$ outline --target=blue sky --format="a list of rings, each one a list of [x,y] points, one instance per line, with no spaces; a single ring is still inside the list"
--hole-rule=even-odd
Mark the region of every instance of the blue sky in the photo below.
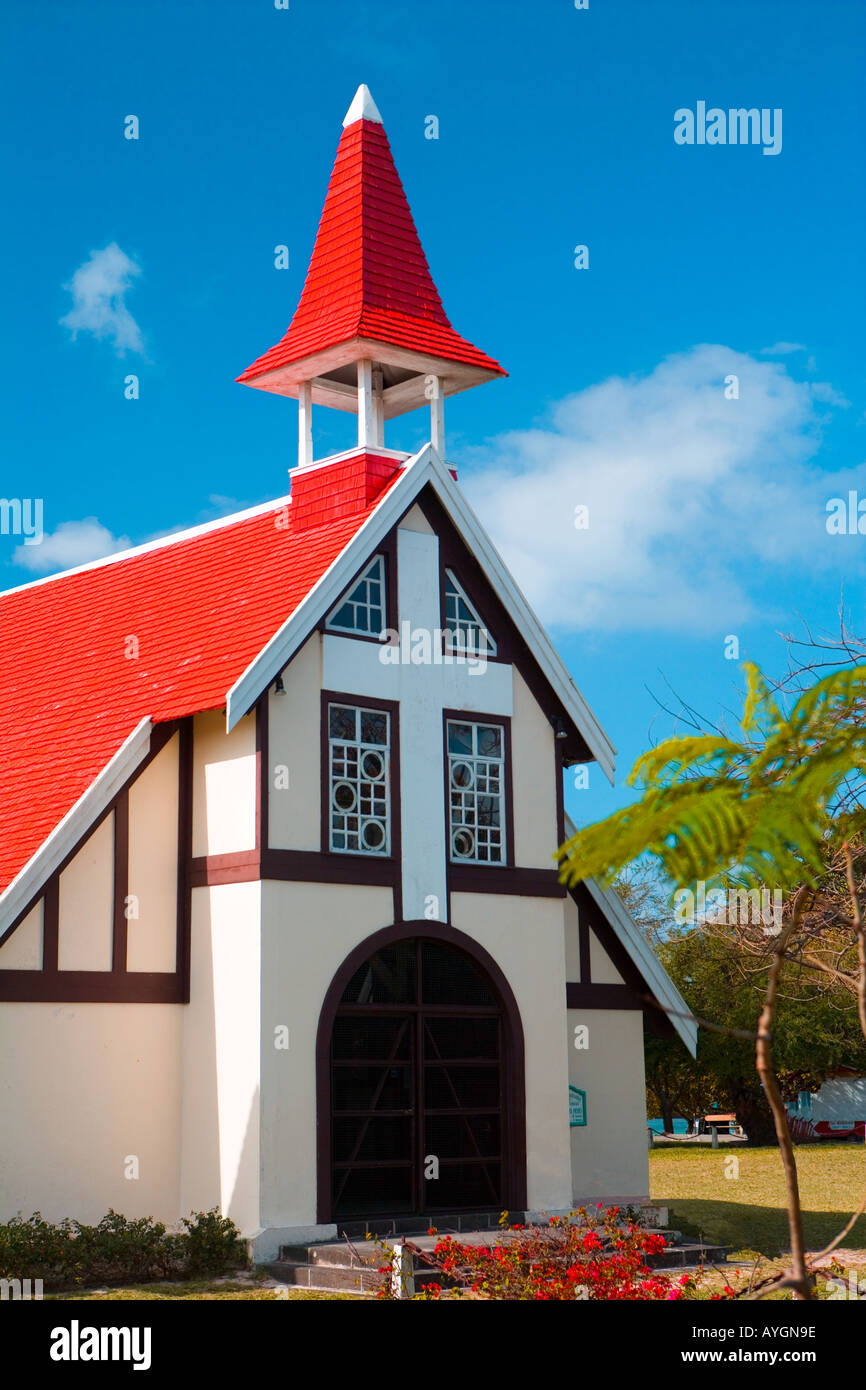
[[[19,537],[0,536],[0,585],[27,582],[35,551],[72,562],[125,538],[134,543],[284,493],[297,439],[294,403],[233,384],[236,375],[282,335],[298,299],[345,110],[359,82],[368,82],[379,107],[434,275],[455,328],[504,363],[510,377],[448,402],[447,437],[463,486],[553,634],[578,683],[619,750],[620,782],[648,739],[670,731],[653,698],[669,685],[711,718],[737,702],[738,666],[723,656],[726,635],[772,671],[785,659],[778,633],[805,617],[817,628],[833,628],[843,582],[853,625],[864,633],[863,536],[827,536],[826,499],[859,485],[864,497],[864,73],[866,12],[855,0],[737,0],[721,5],[595,0],[579,12],[571,0],[368,4],[363,0],[293,0],[284,12],[267,0],[153,0],[140,4],[47,1],[6,11],[2,68],[5,306],[2,495],[44,498],[45,547],[23,555]],[[680,146],[673,141],[675,111],[698,103],[783,110],[781,153],[767,157],[759,146]],[[69,327],[74,273],[112,244],[131,267],[120,342]],[[589,791],[568,796],[572,815],[584,822],[622,802],[595,770]],[[317,412],[316,453],[345,446],[348,420]],[[407,449],[420,441],[425,421],[414,414],[396,422],[386,442]],[[273,247],[290,246],[290,269],[275,270]],[[140,400],[124,399],[126,374],[140,376]],[[126,115],[139,116],[140,140],[123,139]],[[576,505],[589,505],[589,530],[574,530]],[[575,245],[589,246],[589,270],[574,269]],[[424,139],[427,115],[439,116],[439,140]],[[727,374],[739,376],[739,399],[724,399]]]

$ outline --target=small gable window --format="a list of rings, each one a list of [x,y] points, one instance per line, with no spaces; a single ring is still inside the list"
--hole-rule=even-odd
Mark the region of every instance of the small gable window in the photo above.
[[[390,853],[390,716],[386,711],[331,703],[328,708],[329,742],[330,849],[337,852],[380,856]]]
[[[383,556],[379,555],[372,560],[361,576],[339,601],[326,620],[327,630],[370,636],[378,638],[385,627],[385,569]]]
[[[505,734],[502,725],[461,722],[448,720],[447,725],[447,744],[449,801],[450,858],[455,863],[505,864]]]
[[[497,647],[477,611],[451,570],[445,569],[445,641],[447,650],[496,656]]]

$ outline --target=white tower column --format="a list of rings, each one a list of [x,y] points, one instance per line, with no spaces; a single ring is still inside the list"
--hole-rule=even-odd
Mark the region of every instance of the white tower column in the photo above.
[[[298,461],[299,467],[313,462],[312,430],[311,425],[312,401],[311,381],[305,381],[300,384],[298,398],[299,415],[298,420],[299,435],[298,444]]]
[[[372,372],[372,361],[368,359],[360,359],[357,366],[358,418],[358,445],[362,448],[374,447],[375,442]]]
[[[444,398],[442,394],[440,378],[434,375],[426,377],[425,386],[425,394],[430,399],[431,421],[431,444],[441,460],[445,462],[444,421]]]
[[[384,447],[384,404],[383,397],[384,375],[381,366],[374,366],[372,373],[373,409],[374,441],[377,447]]]

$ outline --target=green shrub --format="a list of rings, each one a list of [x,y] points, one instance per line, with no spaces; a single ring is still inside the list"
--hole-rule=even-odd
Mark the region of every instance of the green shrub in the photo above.
[[[219,1274],[247,1263],[245,1248],[235,1224],[214,1209],[183,1218],[183,1233],[167,1233],[165,1225],[150,1218],[131,1220],[112,1210],[94,1226],[67,1219],[55,1224],[46,1222],[38,1212],[25,1219],[19,1217],[0,1225],[0,1278],[41,1278],[46,1290],[60,1290],[85,1286],[148,1282],[167,1278],[180,1279]]]
[[[187,1234],[176,1237],[184,1246],[184,1272],[187,1277],[216,1274],[247,1263],[246,1248],[234,1223],[214,1208],[208,1212],[194,1212],[191,1218],[183,1218],[183,1224]]]

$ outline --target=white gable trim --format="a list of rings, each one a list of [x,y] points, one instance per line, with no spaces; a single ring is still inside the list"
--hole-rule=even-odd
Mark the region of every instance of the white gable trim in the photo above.
[[[144,717],[103,769],[0,896],[0,945],[5,938],[12,923],[44,886],[52,874],[86,834],[149,752],[153,727],[150,717]]]
[[[227,730],[231,730],[282,670],[312,630],[333,607],[369,553],[377,547],[426,485],[430,484],[526,642],[539,667],[610,781],[614,781],[615,749],[582,696],[548,637],[465,498],[434,450],[428,443],[408,462],[405,470],[346,547],[279,631],[272,638],[227,693]]]

